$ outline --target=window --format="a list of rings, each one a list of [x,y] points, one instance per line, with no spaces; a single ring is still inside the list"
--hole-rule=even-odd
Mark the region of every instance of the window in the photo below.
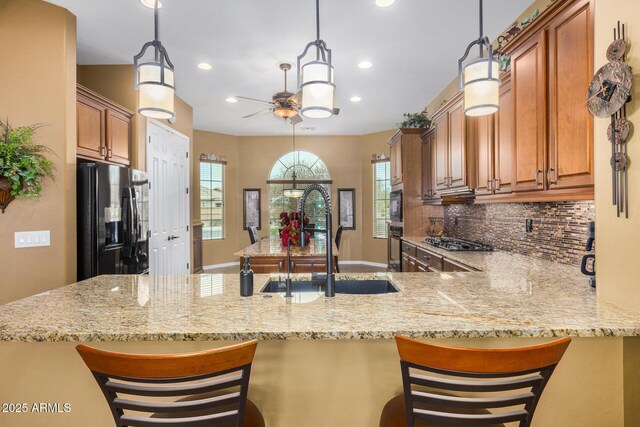
[[[293,184],[292,177],[295,168],[297,179],[297,188],[304,189],[312,183],[318,183],[322,185],[330,192],[331,188],[330,174],[325,164],[318,156],[306,151],[297,151],[288,153],[277,160],[271,170],[268,182],[269,196],[269,228],[271,236],[278,236],[280,225],[279,213],[284,212],[299,211],[299,199],[289,198],[283,194],[285,188],[291,188]],[[313,192],[309,197],[305,206],[305,215],[309,217],[310,221],[316,228],[325,228],[325,212],[324,201],[318,192]]]
[[[225,162],[201,160],[200,165],[200,197],[201,219],[203,223],[203,240],[209,240],[224,239],[224,170]]]
[[[373,238],[387,238],[387,224],[390,218],[389,209],[390,192],[391,188],[390,175],[390,161],[376,161],[372,164],[373,170],[373,219]]]

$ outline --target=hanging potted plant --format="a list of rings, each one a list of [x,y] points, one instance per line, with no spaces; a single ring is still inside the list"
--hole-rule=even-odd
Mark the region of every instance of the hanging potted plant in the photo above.
[[[53,179],[53,162],[45,157],[44,153],[52,151],[47,147],[33,142],[33,135],[39,126],[34,125],[12,128],[9,123],[0,121],[0,211],[3,213],[10,202],[17,198],[23,197],[37,199],[41,193],[43,180],[47,177]]]

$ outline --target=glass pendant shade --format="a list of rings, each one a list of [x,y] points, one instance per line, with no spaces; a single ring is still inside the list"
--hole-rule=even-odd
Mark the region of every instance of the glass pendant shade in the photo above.
[[[274,114],[284,119],[288,119],[296,115],[298,112],[294,109],[290,107],[279,107],[274,110]]]
[[[327,62],[321,61],[312,61],[302,66],[301,71],[302,82],[301,86],[302,92],[302,107],[301,112],[305,117],[314,118],[326,118],[331,117],[334,113],[334,94],[335,90],[334,77],[334,70]]]
[[[293,189],[285,189],[283,193],[286,197],[291,198],[298,198],[302,197],[304,193],[304,189],[291,188]]]
[[[489,58],[482,58],[472,62],[465,66],[464,71],[464,111],[467,116],[480,116],[492,114],[498,111],[499,107],[499,88],[500,82],[498,77],[499,73],[499,66],[498,62]],[[491,66],[491,79],[489,76],[489,66]]]
[[[174,74],[173,70],[165,65],[164,68],[164,83],[161,75],[162,67],[159,62],[148,62],[138,65],[138,78],[139,100],[138,111],[143,115],[147,117],[159,119],[167,119],[175,117],[174,100],[175,91],[174,82]]]

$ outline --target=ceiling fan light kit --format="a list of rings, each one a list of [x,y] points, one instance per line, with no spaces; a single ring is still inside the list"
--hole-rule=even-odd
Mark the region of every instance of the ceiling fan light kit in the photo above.
[[[169,58],[168,54],[159,39],[159,16],[160,2],[155,0],[154,15],[154,40],[144,44],[140,52],[134,58],[135,87],[138,92],[138,112],[147,117],[159,119],[171,119],[175,117],[174,99],[175,91],[175,80],[174,67]],[[153,48],[153,58],[143,59],[149,48]]]
[[[302,53],[297,58],[298,87],[302,94],[302,103],[301,114],[306,117],[313,118],[327,118],[334,115],[334,96],[335,92],[334,75],[334,70],[332,64],[332,53],[325,42],[320,38],[319,0],[316,0],[316,40],[309,42]],[[303,63],[309,50],[314,47],[316,51],[315,59]]]
[[[499,75],[499,63],[493,59],[493,49],[488,37],[483,35],[483,0],[479,0],[479,38],[471,42],[467,47],[464,55],[458,62],[458,71],[459,89],[464,91],[464,111],[466,116],[482,116],[492,114],[499,110],[499,88],[500,84]],[[472,47],[476,45],[479,46],[480,57],[466,65],[463,71],[463,63],[468,56]],[[488,51],[488,56],[484,58],[484,47]]]

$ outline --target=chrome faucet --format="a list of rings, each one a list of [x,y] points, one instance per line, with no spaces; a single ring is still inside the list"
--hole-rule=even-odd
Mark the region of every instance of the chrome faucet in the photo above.
[[[331,203],[330,196],[324,187],[318,184],[312,184],[306,188],[300,200],[300,219],[302,223],[300,237],[301,247],[305,247],[305,235],[304,231],[319,232],[326,234],[327,280],[326,278],[325,297],[335,297],[335,275],[333,271],[333,259],[332,248],[333,244],[332,237],[332,222]],[[315,190],[319,192],[323,198],[325,205],[326,226],[325,230],[306,227],[304,223],[304,215],[305,203],[310,193]]]
[[[290,275],[291,270],[291,266],[290,249],[292,243],[292,239],[288,237],[287,246],[287,277],[285,281],[286,289],[285,298],[289,298],[292,297],[292,283]]]

